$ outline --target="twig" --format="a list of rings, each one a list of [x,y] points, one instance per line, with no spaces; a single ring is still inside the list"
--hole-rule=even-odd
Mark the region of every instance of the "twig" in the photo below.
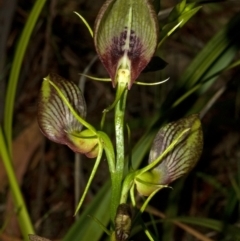
[[[172,220],[171,222],[185,231],[202,241],[215,241],[207,237],[203,234],[201,233],[189,226],[180,222]],[[158,210],[151,206],[148,206],[145,211],[156,216],[161,218],[164,219],[166,218],[166,215]],[[143,205],[138,205],[138,209],[139,208]]]

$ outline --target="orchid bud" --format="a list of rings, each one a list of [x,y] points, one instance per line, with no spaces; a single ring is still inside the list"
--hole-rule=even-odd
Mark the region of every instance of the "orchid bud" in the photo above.
[[[124,241],[129,239],[130,234],[132,222],[132,213],[131,209],[129,205],[125,203],[123,203],[118,206],[116,215],[115,220],[115,240],[118,241]]]
[[[149,157],[149,164],[157,162],[153,168],[146,172],[144,172],[137,176],[135,181],[137,189],[141,195],[148,196],[157,189],[162,186],[166,186],[178,178],[189,172],[195,166],[201,155],[203,147],[203,136],[200,119],[196,113],[190,116],[168,124],[160,129],[155,138],[152,145]]]
[[[80,90],[77,85],[55,74],[51,74],[45,78],[42,85],[39,98],[38,109],[38,123],[43,134],[49,139],[58,143],[68,145],[73,151],[83,153],[90,157],[97,157],[98,148],[97,144],[99,139],[87,130],[81,132],[82,128],[82,124],[77,118],[84,120],[86,116],[86,106],[84,98]]]
[[[158,37],[158,25],[156,13],[151,4],[151,0],[107,0],[100,10],[95,23],[94,34],[94,41],[97,53],[104,66],[108,72],[112,81],[114,88],[120,81],[118,78],[120,69],[128,70],[130,73],[129,77],[124,80],[130,90],[132,85],[142,71],[150,61],[156,49]]]

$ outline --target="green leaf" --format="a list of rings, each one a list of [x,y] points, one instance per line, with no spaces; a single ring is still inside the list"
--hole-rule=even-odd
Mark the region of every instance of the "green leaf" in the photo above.
[[[183,0],[173,8],[168,17],[168,22],[171,22],[175,20],[181,15],[185,8],[186,4],[186,0]]]
[[[146,66],[151,59],[156,49],[158,28],[157,17],[150,0],[108,0],[102,7],[97,17],[94,32],[94,41],[96,49],[100,59],[107,70],[113,82],[113,87],[118,83],[117,76],[118,69],[125,69],[129,70],[131,74],[128,86],[130,88],[132,84],[137,78],[141,72]]]
[[[176,179],[180,177],[191,170],[194,166],[200,157],[202,151],[203,145],[203,136],[201,127],[201,123],[198,115],[195,114],[190,116],[168,124],[161,128],[157,134],[153,142],[150,153],[149,158],[149,163],[155,161],[176,138],[185,130],[187,130],[175,146],[163,159],[160,163],[157,168],[154,168],[153,173],[158,173],[159,179],[158,184],[165,185],[170,183]]]
[[[223,69],[228,66],[230,62],[236,54],[237,49],[239,49],[239,45],[240,35],[238,29],[240,22],[240,17],[239,12],[232,20],[211,39],[205,47],[191,63],[187,69],[181,77],[177,85],[183,85],[189,89],[199,82],[203,82],[210,76],[214,73]],[[211,84],[216,78],[216,77],[212,79]]]
[[[232,20],[212,38],[195,58],[181,76],[174,89],[170,93],[168,97],[163,105],[163,109],[169,109],[169,106],[175,107],[171,110],[176,111],[176,106],[181,112],[186,113],[185,109],[187,105],[188,107],[193,109],[187,113],[200,112],[204,105],[204,101],[201,101],[201,103],[194,107],[192,107],[193,101],[192,104],[188,101],[190,96],[194,94],[196,99],[208,90],[211,86],[217,79],[220,73],[232,66],[230,63],[233,59],[237,52],[239,48],[239,42],[240,36],[238,29],[240,21],[240,15],[238,14],[231,19]],[[208,95],[204,99],[209,99]]]
[[[9,183],[9,185],[11,189],[14,205],[14,207],[17,212],[16,214],[18,221],[24,240],[25,241],[29,240],[28,239],[28,234],[30,233],[34,233],[34,228],[27,210],[25,202],[17,179],[12,161],[7,147],[7,143],[3,133],[1,125],[0,126],[0,157],[2,161],[8,177]]]
[[[173,17],[169,17],[169,20],[167,24],[163,26],[161,33],[161,40],[158,44],[158,48],[161,46],[164,41],[178,29],[182,27],[201,9],[201,6],[195,7],[197,8],[191,8],[196,5],[191,4],[187,4],[185,9],[181,11],[177,9],[176,13],[173,8],[174,15],[174,19]],[[182,9],[182,7],[179,8]],[[170,15],[171,16],[171,12]],[[179,14],[181,15],[178,15]]]
[[[100,240],[100,238],[103,232],[99,225],[93,221],[93,220],[88,217],[89,214],[100,220],[106,227],[109,222],[110,218],[110,212],[109,208],[110,196],[111,192],[110,191],[110,180],[105,183],[105,184],[97,193],[95,197],[92,202],[91,202],[80,216],[80,217],[77,221],[69,230],[67,234],[64,238],[63,241],[75,241],[84,240],[82,241],[88,240],[95,241]]]
[[[25,25],[17,46],[16,52],[15,52],[10,75],[8,82],[8,86],[6,96],[6,100],[4,112],[4,132],[6,136],[7,144],[8,149],[11,154],[12,136],[12,124],[14,104],[15,97],[17,85],[21,68],[23,61],[24,56],[31,36],[34,30],[34,28],[41,12],[45,4],[46,0],[36,0],[29,16]]]

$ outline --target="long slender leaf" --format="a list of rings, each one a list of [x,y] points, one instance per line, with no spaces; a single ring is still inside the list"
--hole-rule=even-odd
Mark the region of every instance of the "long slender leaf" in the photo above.
[[[11,154],[12,129],[13,111],[15,96],[17,84],[19,77],[20,71],[25,53],[31,36],[34,29],[36,23],[42,10],[46,0],[37,0],[34,5],[32,10],[31,11],[22,33],[19,41],[17,47],[14,57],[7,89],[6,100],[4,112],[4,132],[6,136],[7,146],[9,149]]]
[[[109,201],[110,203],[110,179],[99,191],[92,202],[91,203],[84,211],[80,216],[78,220],[71,228],[67,234],[64,238],[63,241],[78,241],[80,240],[85,241],[89,240],[93,241],[95,240],[99,240],[103,233],[103,231],[99,225],[91,219],[91,218],[87,216],[90,215],[97,219],[101,221],[103,225],[107,226],[109,222],[110,218]]]
[[[17,216],[21,231],[25,241],[29,240],[28,239],[28,234],[32,233],[33,235],[34,231],[33,226],[30,219],[29,215],[27,211],[26,205],[24,200],[15,174],[14,171],[11,159],[9,153],[7,149],[6,142],[4,138],[1,126],[0,127],[0,155],[1,157],[8,176],[10,187],[12,191],[12,194],[15,207],[17,211]]]
[[[13,109],[15,97],[16,88],[23,59],[25,52],[29,42],[30,37],[32,33],[37,20],[46,0],[37,0],[30,14],[23,31],[18,44],[16,52],[14,56],[13,64],[11,70],[6,97],[5,109],[4,116],[4,125],[3,129],[0,134],[1,140],[0,151],[3,161],[9,180],[10,186],[14,199],[14,203],[15,207],[18,211],[18,219],[22,234],[23,234],[24,240],[28,240],[28,233],[34,233],[33,225],[32,224],[21,192],[14,171],[11,158],[12,154],[11,146],[12,144],[12,129]]]
[[[211,86],[217,79],[218,75],[217,75],[206,83],[205,84],[205,80],[215,72],[216,72],[227,67],[237,53],[237,49],[235,44],[239,38],[239,34],[237,30],[239,25],[239,15],[236,20],[235,16],[230,22],[231,23],[227,25],[214,36],[205,47],[197,56],[192,62],[187,69],[183,74],[176,87],[174,91],[168,96],[173,96],[177,99],[171,98],[165,102],[166,111],[173,102],[174,107],[172,111],[176,118],[176,113],[180,112],[182,116],[182,114],[199,112],[203,107],[205,102],[203,101],[199,103],[193,104],[200,96],[203,96],[204,92],[211,87]],[[176,216],[178,212],[178,207],[175,200],[175,204],[169,205],[169,209],[165,212],[170,216]],[[177,196],[181,196],[181,188],[178,192],[174,191],[170,196],[170,199],[177,195]],[[169,233],[163,232],[166,236],[164,240],[168,241],[172,235],[171,231],[167,232]],[[199,88],[187,95],[186,92],[197,86],[199,84]],[[233,28],[237,34],[233,34],[230,38],[228,33],[230,32],[234,32]],[[192,97],[191,101],[188,100]]]
[[[240,21],[240,16],[236,15],[229,23],[212,38],[204,48],[196,57],[191,63],[183,74],[173,90],[168,96],[163,106],[164,111],[168,111],[170,106],[178,107],[174,111],[176,117],[176,112],[181,110],[181,114],[191,113],[189,110],[195,102],[191,99],[189,102],[190,97],[195,96],[195,100],[205,92],[217,79],[218,75],[214,75],[213,79],[207,79],[214,73],[219,72],[229,66],[230,63],[233,59],[236,54],[239,47],[237,44],[240,38],[238,29]],[[197,112],[202,108],[199,106]],[[205,83],[206,79],[208,81]]]

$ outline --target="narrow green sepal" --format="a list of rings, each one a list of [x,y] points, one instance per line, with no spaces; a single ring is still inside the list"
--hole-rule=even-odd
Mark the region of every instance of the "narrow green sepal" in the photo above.
[[[98,147],[99,145],[99,149],[98,154],[91,173],[89,179],[82,195],[78,204],[76,208],[75,213],[74,215],[78,214],[77,213],[80,209],[86,196],[91,184],[93,179],[95,175],[101,160],[103,152],[103,148],[101,142],[99,142]]]
[[[183,27],[189,20],[190,19],[203,7],[201,6],[196,6],[196,4],[195,3],[185,4],[185,1],[183,1],[177,5],[172,11],[169,15],[168,19],[167,24],[164,25],[161,30],[161,39],[159,43],[158,44],[158,48],[162,45],[164,41],[178,29]]]
[[[181,2],[176,5],[175,6],[170,13],[168,17],[168,22],[171,22],[175,20],[181,15],[184,10],[186,6],[186,0],[182,0]]]
[[[93,216],[89,215],[88,215],[97,225],[98,223],[98,225],[109,237],[111,234],[111,233],[104,225],[100,220]]]

